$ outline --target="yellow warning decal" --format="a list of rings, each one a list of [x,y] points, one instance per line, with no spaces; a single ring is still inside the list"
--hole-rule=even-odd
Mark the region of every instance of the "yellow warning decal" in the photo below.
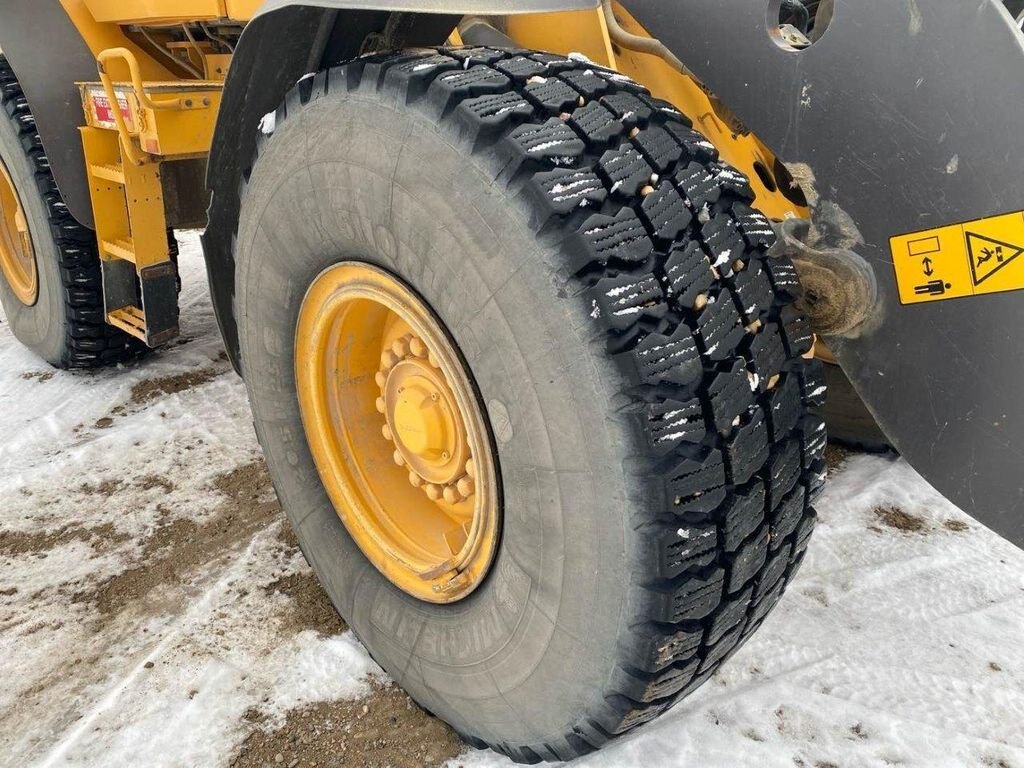
[[[901,304],[909,304],[1024,289],[1024,211],[896,236],[889,239]]]

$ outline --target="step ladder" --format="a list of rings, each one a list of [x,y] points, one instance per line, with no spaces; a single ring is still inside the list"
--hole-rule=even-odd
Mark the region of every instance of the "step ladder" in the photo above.
[[[81,130],[102,273],[106,321],[155,348],[178,336],[177,267],[170,258],[161,172],[162,163],[207,156],[221,99],[221,82],[205,81],[143,82],[135,56],[125,48],[108,49],[97,56],[100,82],[79,82],[86,124]],[[131,81],[113,82],[105,68],[113,60],[126,62]]]

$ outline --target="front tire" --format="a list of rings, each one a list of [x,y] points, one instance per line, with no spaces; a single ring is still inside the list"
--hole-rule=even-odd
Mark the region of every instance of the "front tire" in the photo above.
[[[791,308],[797,281],[789,260],[766,257],[772,228],[752,207],[751,189],[671,107],[616,74],[558,56],[482,49],[457,49],[366,57],[300,82],[277,112],[274,135],[262,138],[242,195],[237,247],[237,304],[243,369],[257,429],[277,491],[310,562],[339,610],[379,663],[421,704],[471,739],[524,762],[574,758],[657,716],[708,678],[760,624],[798,568],[816,517],[810,502],[823,480],[824,425],[808,411],[822,391],[821,366],[805,358],[812,341],[805,322]],[[503,534],[489,576],[468,597],[449,605],[428,604],[400,590],[362,555],[326,494],[304,435],[295,384],[296,324],[307,289],[325,270],[342,261],[366,263],[398,276],[432,308],[471,370],[493,435],[503,499]]]

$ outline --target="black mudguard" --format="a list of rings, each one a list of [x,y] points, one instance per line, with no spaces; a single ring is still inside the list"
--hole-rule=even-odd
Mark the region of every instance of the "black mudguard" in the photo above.
[[[83,122],[82,104],[76,81],[96,80],[97,76],[96,60],[58,0],[5,0],[0,11],[0,47],[7,58],[29,103],[54,179],[71,214],[83,225],[93,228],[91,200],[85,170],[84,154],[78,128]]]
[[[280,104],[289,88],[303,75],[356,56],[367,34],[383,31],[392,12],[421,14],[417,23],[400,25],[388,42],[394,47],[441,44],[462,15],[528,13],[595,8],[599,0],[304,0],[268,0],[244,30],[229,70],[208,165],[207,182],[212,196],[203,243],[215,312],[234,369],[241,371],[234,303],[234,261],[231,244],[238,218],[238,184],[245,167],[252,159],[259,119]]]
[[[650,32],[669,46],[783,161],[809,165],[819,194],[847,213],[864,241],[853,249],[867,260],[877,282],[877,301],[856,337],[827,340],[858,392],[895,446],[937,489],[978,520],[1019,545],[1024,545],[1024,412],[1022,405],[1024,292],[1013,290],[948,299],[941,295],[955,281],[938,274],[920,279],[929,300],[901,305],[893,258],[918,258],[921,270],[940,271],[945,252],[934,253],[938,267],[922,260],[934,245],[925,233],[908,253],[906,239],[889,245],[893,236],[1024,211],[1024,38],[999,0],[905,0],[836,3],[834,18],[821,39],[802,51],[786,50],[773,40],[768,19],[778,16],[779,0],[765,13],[765,3],[733,0],[625,0],[624,5]],[[1017,270],[1024,287],[1024,242],[1008,242],[1002,254],[1017,261],[1004,265],[1001,280]]]

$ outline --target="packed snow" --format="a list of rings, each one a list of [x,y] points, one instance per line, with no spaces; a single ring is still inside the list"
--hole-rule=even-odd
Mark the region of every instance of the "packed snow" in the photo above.
[[[0,766],[233,766],[257,729],[272,734],[298,709],[319,702],[367,701],[355,718],[369,711],[387,679],[348,630],[325,631],[293,621],[295,597],[273,585],[309,576],[262,473],[243,386],[225,360],[209,302],[196,233],[181,233],[182,339],[169,348],[116,371],[53,372],[17,344],[0,314],[0,664]],[[818,506],[820,522],[803,569],[761,631],[702,689],[659,720],[576,764],[583,766],[807,767],[888,766],[1024,768],[1024,554],[954,509],[899,458],[852,454],[833,473]],[[449,765],[479,768],[511,764],[496,753],[463,747],[449,755]],[[312,765],[305,734],[294,746],[295,766]],[[343,754],[323,765],[365,765]]]

